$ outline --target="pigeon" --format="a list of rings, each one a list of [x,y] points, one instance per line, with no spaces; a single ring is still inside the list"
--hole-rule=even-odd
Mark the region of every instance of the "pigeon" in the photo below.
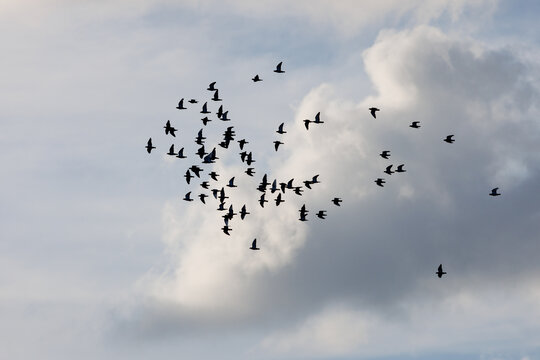
[[[319,175],[315,175],[315,177],[314,175],[311,181],[311,185],[312,184],[320,183],[320,181],[318,181],[318,179]]]
[[[256,244],[257,239],[255,238],[252,243],[251,247],[248,249],[255,250],[259,250],[261,249],[257,247]]]
[[[179,102],[177,107],[175,108],[180,110],[184,109],[188,109],[187,108],[183,106],[184,98],[182,98]]]
[[[317,214],[316,213],[317,217],[322,218],[320,219],[325,219],[326,215],[327,217],[326,210],[320,210]]]
[[[232,231],[232,228],[228,227],[228,225],[225,225],[222,229],[225,234],[229,236],[230,236],[229,230],[230,231]]]
[[[306,130],[309,130],[309,123],[312,121],[308,119],[305,119],[303,120]]]
[[[281,195],[281,194],[280,192],[275,200],[276,204],[276,206],[280,206],[278,205],[286,200],[282,200]]]
[[[149,139],[146,146],[144,147],[146,148],[148,153],[150,154],[152,149],[153,149],[157,148],[152,145],[152,140],[150,137]]]
[[[405,164],[400,164],[402,165],[397,166],[397,168],[395,172],[398,173],[402,173],[407,171],[403,169],[404,165]]]
[[[204,181],[199,185],[205,189],[208,189],[209,187],[209,183],[208,181]]]
[[[384,187],[385,180],[381,178],[378,178],[378,179],[374,181],[378,186],[383,187]]]
[[[203,144],[198,150],[196,153],[202,160],[204,156],[208,154],[205,152],[205,148]]]
[[[252,159],[252,152],[249,152],[247,156],[246,162],[249,167],[253,162],[254,162],[256,161]]]
[[[232,188],[237,187],[234,183],[235,176],[234,178],[233,176],[229,181],[228,185],[227,186]]]
[[[205,198],[209,196],[205,194],[200,194],[199,197],[202,203],[206,204],[205,202]]]
[[[453,138],[454,135],[448,135],[443,141],[447,142],[448,143],[452,143],[456,140],[454,139]]]
[[[409,127],[414,128],[420,128],[419,121],[413,121]]]
[[[502,195],[496,191],[500,188],[497,187],[493,189],[492,189],[490,194],[488,195],[493,196],[497,196]]]
[[[205,117],[200,120],[202,121],[204,126],[206,126],[208,122],[213,121],[207,118],[209,117]]]
[[[198,166],[196,165],[194,165],[190,167],[190,169],[193,173],[194,171],[195,177],[196,175],[199,179],[200,177],[200,172],[204,169],[202,169]]]
[[[223,121],[231,121],[231,119],[229,118],[227,118],[228,112],[229,111],[225,111],[222,115],[222,117],[220,119]]]
[[[307,180],[308,181],[303,181],[303,182],[306,187],[306,188],[311,189],[312,189],[311,186],[312,182],[311,184],[311,181]]]
[[[181,148],[177,155],[175,156],[178,158],[186,158],[188,157],[184,156],[183,151],[184,153],[184,148]]]
[[[219,189],[213,189],[211,190],[214,197],[216,200],[218,197]]]
[[[302,196],[302,191],[303,191],[301,187],[294,187],[294,193],[297,195]]]
[[[315,120],[312,122],[316,124],[320,124],[324,123],[324,122],[320,120],[320,112],[318,112],[315,116]]]
[[[390,169],[394,166],[392,165],[388,165],[390,166],[387,166],[385,171],[384,172],[389,175],[393,174],[395,172]]]
[[[205,102],[200,113],[205,114],[210,114],[210,111],[208,111],[207,106],[207,102]]]
[[[219,98],[218,90],[216,89],[213,96],[212,100],[215,101],[221,101],[223,100]]]
[[[236,213],[234,213],[233,209],[233,205],[230,205],[227,215],[229,220],[232,220],[235,214],[236,215]]]
[[[380,111],[380,109],[373,107],[369,108],[370,111],[372,116],[375,118],[376,118],[376,111]]]
[[[210,163],[215,163],[215,160],[218,159],[215,154],[216,154],[215,148],[214,148],[211,153],[210,153],[203,158],[203,163],[207,164]]]
[[[254,78],[252,78],[253,83],[254,82],[258,82],[263,80],[259,77],[258,73],[257,76],[256,74]]]
[[[281,123],[279,126],[277,131],[275,131],[279,134],[284,134],[287,132],[283,130],[284,123]]]
[[[229,197],[225,195],[225,191],[223,186],[220,191],[220,201],[223,202],[224,202],[224,200],[229,198]]]
[[[187,184],[190,184],[190,181],[193,176],[191,174],[189,170],[187,170],[185,175],[183,176],[186,178]]]
[[[305,209],[305,203],[299,211],[300,212],[300,216],[299,220],[302,221],[307,221],[306,215],[307,217],[308,210]]]
[[[217,210],[220,211],[225,211],[226,209],[224,208],[225,204],[223,201],[221,201]]]
[[[210,91],[214,91],[216,90],[215,86],[216,82],[211,82],[213,83],[210,83],[208,88],[206,89]]]
[[[245,139],[241,139],[243,140],[238,140],[238,142],[240,146],[240,150],[243,150],[244,145],[248,143]]]
[[[174,144],[172,144],[167,155],[175,156],[176,154],[174,150]]]
[[[219,109],[218,107],[218,112],[216,112],[217,117],[220,118],[222,117],[223,113],[223,105],[220,105]]]
[[[274,141],[273,144],[274,142],[275,151],[277,151],[279,146],[280,145],[285,143],[278,141]]]
[[[247,175],[252,176],[255,174],[254,169],[255,168],[250,168],[252,167],[248,168],[245,172]]]
[[[390,151],[386,150],[385,150],[379,155],[382,157],[386,159],[388,159],[390,156]]]
[[[190,196],[191,192],[191,191],[187,193],[183,199],[183,200],[188,201],[193,201],[193,198],[192,200]]]
[[[440,264],[436,273],[439,278],[441,278],[444,274],[448,274],[447,273],[443,271],[443,269],[442,264]]]
[[[270,188],[272,194],[276,192],[278,190],[277,187],[277,181],[278,180],[274,179],[271,186],[271,190]]]
[[[340,203],[343,201],[341,200],[343,199],[339,198],[335,197],[337,198],[332,199],[332,201],[336,206],[340,206]]]
[[[207,138],[203,136],[203,129],[200,129],[196,138],[195,139],[196,144],[201,145],[203,145],[204,141]]]
[[[283,71],[282,68],[282,63],[281,61],[278,65],[277,63],[276,70],[275,68],[274,72],[279,73],[285,73],[284,69]]]
[[[287,190],[288,189],[292,189],[294,188],[293,184],[294,178],[290,180],[289,180],[286,185]]]
[[[246,207],[247,206],[243,205],[240,212],[240,216],[243,221],[245,217],[245,216],[250,213],[246,211]]]
[[[210,173],[209,174],[210,176],[213,180],[218,181],[217,177],[220,175],[213,171]]]
[[[264,208],[264,203],[269,201],[267,200],[265,200],[265,194],[267,193],[263,193],[260,198],[259,200],[259,204]]]
[[[245,162],[247,156],[247,152],[245,151],[241,152],[239,154],[242,162]]]
[[[190,99],[188,102],[192,104],[195,104],[199,102],[195,99]]]
[[[176,129],[170,125],[170,120],[168,120],[166,124],[166,126],[164,126],[166,135],[170,133],[173,137],[176,137],[174,132],[178,130]]]

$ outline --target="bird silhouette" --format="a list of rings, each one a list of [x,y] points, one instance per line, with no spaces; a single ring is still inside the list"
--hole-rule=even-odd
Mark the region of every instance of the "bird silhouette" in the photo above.
[[[211,82],[213,83],[210,83],[208,88],[206,89],[210,91],[214,91],[216,90],[215,86],[216,82]]]
[[[281,195],[281,194],[280,192],[275,200],[276,204],[276,206],[280,206],[278,205],[286,200],[282,200]]]
[[[266,193],[263,193],[260,198],[259,200],[259,204],[264,208],[264,203],[269,201],[264,199],[266,198],[265,197]]]
[[[299,220],[302,221],[307,221],[307,218],[306,218],[309,211],[305,209],[305,203],[299,211],[300,212],[300,216]]]
[[[206,154],[207,155],[206,151],[205,153],[205,148],[203,144],[198,150],[196,153],[202,160]]]
[[[386,159],[388,159],[390,156],[390,151],[386,150],[385,150],[379,155],[382,157]]]
[[[246,205],[243,205],[241,209],[240,214],[241,220],[244,220],[245,216],[249,214],[250,214],[250,213],[246,211]]]
[[[248,143],[245,139],[240,139],[242,140],[238,140],[239,146],[240,146],[240,150],[243,150],[244,145]]]
[[[378,178],[378,179],[374,181],[378,186],[383,187],[384,187],[385,180],[381,178]]]
[[[312,189],[311,186],[312,182],[311,184],[311,181],[307,180],[302,182],[304,183],[304,184],[306,188],[311,189]]]
[[[227,199],[230,197],[226,196],[225,191],[223,186],[220,191],[219,198],[220,202],[222,202],[222,203]]]
[[[225,111],[222,115],[220,119],[223,121],[231,121],[231,119],[227,117],[228,113],[228,111]]]
[[[231,229],[228,225],[226,225],[222,228],[223,232],[227,235],[230,236],[229,230],[230,231],[232,231],[232,227]]]
[[[212,190],[212,194],[216,200],[217,198],[218,200],[219,189],[212,189],[211,192]]]
[[[222,201],[220,201],[220,203],[217,209],[219,211],[224,211],[226,210],[224,206],[225,206],[225,203]]]
[[[279,126],[277,131],[275,131],[279,134],[284,134],[287,132],[283,130],[284,124],[285,123],[281,123]]]
[[[409,127],[414,128],[420,128],[419,121],[413,121]]]
[[[200,172],[204,170],[203,169],[196,165],[194,165],[190,167],[190,169],[195,175],[196,176],[199,178],[200,178]]]
[[[304,123],[304,127],[305,125],[306,130],[309,130],[309,123],[312,121],[308,119],[304,119],[303,121]]]
[[[152,150],[153,149],[157,148],[152,145],[152,140],[150,137],[149,139],[146,146],[144,147],[146,148],[148,153],[150,154]]]
[[[199,102],[195,99],[190,99],[188,102],[192,104],[195,104]]]
[[[175,156],[178,158],[186,158],[188,157],[184,156],[184,148],[182,147],[179,151],[177,155]]]
[[[217,117],[220,118],[222,117],[223,113],[223,105],[219,105],[221,106],[219,107],[217,112],[216,113]]]
[[[380,111],[380,109],[373,107],[369,108],[370,111],[372,116],[375,118],[376,118],[376,112],[379,111]]]
[[[277,63],[276,70],[275,68],[274,72],[279,73],[283,73],[286,71],[282,70],[282,63],[281,61],[278,65]]]
[[[252,167],[248,168],[245,172],[247,175],[252,176],[255,174],[254,169],[255,168],[250,168]]]
[[[277,187],[277,181],[278,180],[274,179],[271,186],[271,190],[270,188],[272,194],[276,192],[278,190]]]
[[[209,183],[208,181],[204,181],[199,185],[205,189],[209,189]]]
[[[174,144],[172,144],[167,155],[175,156],[176,154],[174,150]]]
[[[256,76],[252,78],[253,83],[254,82],[258,82],[263,80],[259,77],[258,73],[257,75],[254,75]]]
[[[249,152],[246,159],[246,162],[248,166],[251,166],[252,163],[256,161],[252,159],[252,152]]]
[[[177,107],[175,108],[180,110],[184,109],[188,109],[185,107],[184,108],[183,101],[184,103],[184,98],[182,98],[179,102]]]
[[[205,202],[205,198],[209,196],[205,194],[199,194],[199,197],[202,203],[205,204],[206,204]]]
[[[389,175],[393,174],[395,172],[390,169],[394,166],[392,165],[388,165],[390,166],[387,166],[385,171],[383,171]]]
[[[274,141],[273,144],[274,142],[275,151],[277,151],[279,146],[280,145],[285,143],[278,141]]]
[[[228,185],[227,186],[232,188],[237,187],[234,183],[235,176],[234,178],[233,176],[229,181]]]
[[[219,94],[217,89],[216,89],[213,96],[212,100],[215,101],[221,101],[223,100],[219,98]]]
[[[229,220],[232,220],[233,218],[236,214],[237,213],[234,213],[233,209],[233,205],[230,205],[227,215]]]
[[[205,114],[209,114],[212,112],[208,111],[207,106],[207,102],[205,102],[200,113]]]
[[[320,124],[324,123],[324,122],[320,120],[320,112],[318,112],[315,116],[315,120],[312,122],[316,124]]]
[[[190,194],[191,196],[191,191],[187,193],[186,194],[183,199],[183,200],[188,201],[193,201],[193,199],[191,199]]]
[[[203,145],[206,138],[206,137],[203,136],[203,129],[200,129],[196,138],[195,139],[196,144],[201,145]]]
[[[302,193],[303,191],[301,187],[295,187],[294,189],[294,193],[297,195],[302,196]]]
[[[171,126],[170,121],[171,120],[167,120],[167,122],[165,126],[164,125],[166,135],[170,133],[173,137],[176,137],[175,132],[178,130]]]
[[[497,196],[502,195],[496,191],[500,188],[497,187],[495,188],[492,189],[490,194],[488,195],[493,196]]]
[[[204,126],[206,126],[208,122],[209,122],[213,121],[211,120],[207,117],[205,117],[200,120],[202,121]]]
[[[456,140],[454,139],[453,138],[454,135],[449,135],[442,141],[444,141],[451,144],[452,143]]]
[[[292,189],[294,188],[293,183],[294,179],[295,178],[291,179],[287,182],[286,187],[288,189]]]
[[[343,200],[341,198],[337,198],[337,197],[333,199],[332,198],[332,202],[337,206],[340,206],[340,204]]]
[[[443,271],[443,268],[441,263],[438,268],[436,273],[439,278],[441,278],[444,274],[448,274],[447,273]]]
[[[325,219],[326,215],[327,217],[326,210],[320,210],[317,214],[316,213],[317,217],[322,218],[320,219]]]
[[[255,238],[252,243],[251,247],[249,248],[252,250],[259,250],[261,249],[257,247],[256,243],[257,239]]]
[[[218,181],[217,177],[220,175],[218,174],[214,171],[213,171],[209,173],[210,176],[213,180]]]
[[[314,176],[313,177],[311,181],[311,184],[316,184],[321,182],[319,181],[318,180],[319,174]]]
[[[407,171],[403,169],[404,165],[405,164],[400,164],[402,165],[398,165],[396,171],[394,172],[398,173],[402,173]]]
[[[189,170],[187,170],[185,175],[183,176],[186,178],[187,184],[190,184],[190,181],[193,176],[191,174]]]

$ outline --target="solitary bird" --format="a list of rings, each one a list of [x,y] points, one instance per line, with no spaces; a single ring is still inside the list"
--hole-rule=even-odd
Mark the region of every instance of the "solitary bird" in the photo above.
[[[209,196],[205,194],[199,194],[199,197],[202,203],[206,204],[205,202],[205,198]]]
[[[390,166],[387,166],[385,171],[384,172],[389,175],[393,174],[395,172],[390,169],[394,166],[392,165],[388,165]]]
[[[174,144],[172,144],[167,155],[175,156],[176,154],[174,150]]]
[[[282,70],[282,63],[281,61],[278,65],[277,63],[276,70],[275,68],[274,72],[279,73],[283,73],[286,71]]]
[[[448,143],[452,143],[456,140],[452,138],[454,137],[453,136],[455,135],[449,135],[443,140]]]
[[[375,118],[376,118],[376,112],[379,111],[380,111],[380,109],[373,107],[369,108],[370,111],[372,116]]]
[[[243,205],[240,212],[240,216],[243,221],[245,217],[245,216],[250,213],[246,211],[246,205]]]
[[[248,168],[245,172],[247,175],[252,176],[255,174],[254,169],[255,168],[250,168],[252,167]]]
[[[273,144],[274,142],[275,151],[277,151],[279,146],[280,145],[285,143],[278,141],[274,141]]]
[[[221,101],[223,100],[219,98],[219,94],[217,89],[216,89],[213,96],[212,100],[215,101]]]
[[[258,82],[263,80],[259,77],[258,73],[257,76],[256,74],[254,78],[252,78],[253,83],[254,82]]]
[[[146,146],[144,147],[146,148],[148,153],[150,154],[152,150],[153,149],[157,148],[152,145],[152,140],[150,137],[149,139]]]
[[[378,179],[374,181],[378,186],[383,187],[384,187],[385,180],[381,178],[378,178]]]
[[[492,189],[490,194],[488,195],[493,196],[497,196],[502,195],[496,191],[500,188],[497,187],[493,189]]]
[[[209,173],[210,176],[213,180],[218,181],[217,177],[220,175],[218,174],[214,171],[213,171]]]
[[[178,130],[171,126],[170,121],[171,120],[167,120],[167,122],[165,126],[164,125],[166,135],[170,133],[174,138],[175,136],[175,131],[177,131]]]
[[[240,150],[243,150],[244,145],[248,143],[245,139],[240,139],[242,140],[238,140],[239,146],[240,146]]]
[[[325,219],[326,215],[327,217],[326,210],[320,210],[317,214],[316,213],[317,217],[322,218],[320,219]]]
[[[200,113],[205,114],[210,114],[210,111],[208,111],[207,106],[207,102],[205,102]]]
[[[343,199],[339,198],[335,197],[337,198],[332,199],[332,201],[336,206],[340,206],[340,203],[343,201],[341,200]]]
[[[182,153],[184,152],[184,148],[181,148],[176,156],[178,158],[188,158]]]
[[[400,164],[402,165],[397,166],[396,172],[398,173],[402,173],[407,171],[403,169],[404,165],[405,164]]]
[[[385,150],[379,155],[382,157],[386,159],[388,159],[390,156],[390,151],[386,150]]]
[[[440,264],[436,273],[439,278],[443,277],[442,276],[442,275],[447,274],[447,273],[443,271],[443,269],[442,264]]]
[[[409,125],[409,127],[414,128],[420,128],[419,121],[413,121],[411,125]]]
[[[192,200],[190,196],[191,192],[191,191],[187,193],[186,194],[183,199],[183,200],[188,201],[193,201],[193,198]]]
[[[199,102],[195,99],[190,99],[188,102],[192,104],[198,103]]]
[[[315,116],[315,118],[314,123],[316,124],[320,124],[324,123],[324,122],[320,120],[320,112],[318,112]]]
[[[235,176],[234,178],[233,176],[229,181],[228,185],[227,186],[232,188],[237,187],[234,183]]]
[[[208,88],[206,89],[210,91],[214,91],[216,90],[215,86],[216,82],[211,82],[213,83],[210,83]]]
[[[305,125],[306,130],[309,130],[309,123],[312,121],[308,119],[304,119],[303,121],[304,123],[304,127]]]
[[[255,238],[252,243],[251,247],[249,248],[252,250],[259,250],[261,249],[257,247],[256,243],[257,239]]]
[[[281,123],[279,126],[277,131],[275,131],[279,134],[283,134],[287,132],[283,130],[284,124],[285,123]]]
[[[259,204],[264,208],[264,203],[269,201],[267,200],[265,200],[265,194],[267,193],[263,193],[260,198],[259,200]]]
[[[276,204],[276,206],[280,206],[278,205],[286,200],[282,200],[281,195],[281,194],[280,192],[275,200]]]
[[[187,170],[185,175],[183,176],[186,178],[187,184],[190,184],[190,181],[193,176],[191,174],[189,170]]]
[[[176,108],[180,110],[185,109],[187,108],[183,106],[183,104],[184,98],[182,98],[179,102],[177,107]]]

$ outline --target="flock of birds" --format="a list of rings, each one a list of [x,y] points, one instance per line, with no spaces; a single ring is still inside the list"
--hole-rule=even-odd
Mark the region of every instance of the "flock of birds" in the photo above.
[[[208,173],[209,178],[199,183],[202,189],[211,191],[212,196],[219,201],[218,211],[224,211],[223,217],[224,225],[221,229],[225,235],[229,235],[233,229],[229,226],[235,215],[240,215],[240,219],[244,220],[249,213],[244,203],[239,213],[234,212],[232,203],[226,208],[227,193],[224,187],[236,188],[234,176],[230,178],[226,186],[210,188],[211,181],[217,183],[220,175],[214,171]],[[257,190],[262,192],[258,201],[262,209],[269,202],[266,198],[268,192],[272,194],[278,193],[274,200],[277,207],[285,201],[282,195],[288,190],[301,197],[304,188],[311,189],[313,185],[320,183],[318,175],[303,181],[303,185],[294,185],[294,178],[286,182],[268,181],[268,175],[264,174]],[[201,159],[202,164],[213,164],[218,158],[215,146],[209,153],[205,145],[205,138],[202,127],[195,138],[195,143],[200,146],[195,154]],[[240,150],[240,160],[248,166],[245,172],[248,176],[254,177],[255,170],[251,165],[255,162],[252,152],[243,149],[249,142],[245,139],[237,140]],[[188,168],[184,176],[185,180],[189,185],[194,178],[200,179],[204,169],[196,164]],[[223,134],[223,140],[217,145],[227,150],[235,138],[234,126],[229,126]],[[216,82],[211,82],[206,90],[214,93],[210,100],[216,102],[223,101],[219,96],[219,90],[216,86]],[[302,120],[307,131],[311,124],[318,125],[325,123],[321,119],[321,113],[317,112],[313,120],[307,119]],[[400,164],[393,170],[393,164],[386,167],[384,171],[387,175],[407,172],[404,168],[405,164]],[[166,154],[181,159],[187,158],[183,147],[176,152],[174,143]],[[201,120],[205,127],[211,120],[207,115],[212,113],[208,109],[208,102],[204,102],[200,113],[204,116]],[[165,135],[176,137],[177,130],[168,119],[164,127]],[[216,113],[218,120],[226,122],[231,120],[221,104]],[[298,220],[307,221],[308,211],[304,203],[299,211],[300,216]],[[156,148],[153,144],[151,137],[147,142],[146,149],[149,154]],[[285,73],[281,61],[272,72],[280,74]],[[446,273],[441,263],[437,270],[436,275],[440,278]],[[320,210],[315,215],[322,220],[327,216],[327,210]],[[205,199],[211,196],[201,192],[198,197],[203,204],[207,204]],[[278,127],[276,133],[280,135],[286,134],[283,122]],[[454,135],[448,135],[443,141],[450,144],[455,143]],[[183,97],[175,108],[179,110],[186,110]],[[385,159],[390,159],[390,150],[384,150],[379,155]],[[382,188],[387,181],[383,178],[378,178],[374,182]],[[194,201],[189,190],[182,199],[188,202]],[[336,206],[340,206],[342,199],[337,196],[330,201]],[[380,109],[372,106],[369,110],[374,119]],[[257,245],[257,239],[253,239],[250,250],[261,250]],[[414,121],[408,126],[415,129],[420,128],[420,121]],[[257,73],[251,80],[255,83],[264,81]],[[277,140],[273,142],[275,151],[284,143]],[[498,188],[493,188],[489,196],[499,196]],[[187,103],[197,104],[199,100],[191,99]]]

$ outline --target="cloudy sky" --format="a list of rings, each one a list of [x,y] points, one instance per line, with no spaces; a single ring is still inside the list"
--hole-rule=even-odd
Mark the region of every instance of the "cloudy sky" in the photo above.
[[[540,106],[540,59],[539,4],[528,0],[388,0],[204,1],[140,0],[132,1],[0,0],[0,120],[2,140],[0,190],[0,354],[7,359],[469,359],[540,359]],[[183,176],[188,167],[199,162],[193,140],[201,125],[200,103],[182,111],[174,109],[180,98],[206,100],[212,113],[218,109],[206,87],[214,80],[232,121],[224,124],[215,117],[204,130],[208,145],[217,144],[226,126],[232,125],[254,156],[255,178],[245,176],[236,142],[227,150],[218,147],[218,163],[204,166],[203,178],[187,186]],[[214,198],[188,203],[181,199],[190,189],[194,196],[204,191],[199,185],[212,169],[220,174],[219,188],[235,175],[239,187],[227,191],[236,211],[245,203],[251,214],[243,221],[233,218],[231,237],[222,233],[223,222]],[[270,193],[265,208],[259,208],[257,186],[265,172],[270,180],[302,182],[318,174],[321,182],[299,196],[288,191],[278,209]],[[187,160],[164,155],[172,143],[186,149]],[[301,121],[319,112],[324,123],[305,130]],[[381,172],[389,165],[405,164],[406,172],[389,176]],[[164,134],[163,126],[168,119],[180,131],[175,139]],[[308,222],[298,222],[298,211],[304,203],[309,211]],[[449,274],[439,280],[434,273],[441,262]],[[143,147],[151,136],[157,149],[149,155]],[[276,154],[271,143],[279,137],[284,143]],[[367,109],[373,105],[381,109],[374,120]],[[387,179],[384,189],[374,185],[378,176]],[[271,72],[283,60],[285,75]],[[317,210],[328,210],[325,221],[314,216]],[[339,209],[329,201],[336,196],[344,199]],[[389,161],[377,155],[384,149],[392,151]],[[441,140],[451,133],[456,137],[452,146]],[[262,251],[247,249],[255,237]],[[283,121],[287,134],[274,133]],[[420,121],[421,129],[410,129],[411,121]],[[497,186],[503,196],[487,196]],[[250,80],[257,73],[264,79],[257,84]]]

